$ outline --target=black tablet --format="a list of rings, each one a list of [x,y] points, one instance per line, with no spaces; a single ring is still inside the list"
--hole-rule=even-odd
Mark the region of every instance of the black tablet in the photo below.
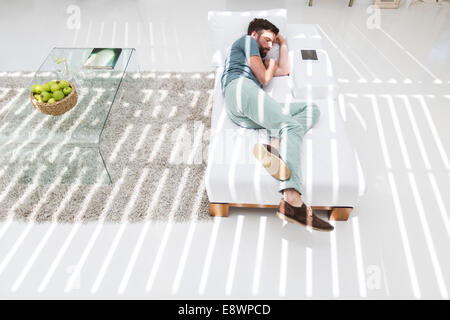
[[[316,50],[301,50],[301,56],[302,60],[309,61],[307,60],[313,61],[317,61],[318,59]]]

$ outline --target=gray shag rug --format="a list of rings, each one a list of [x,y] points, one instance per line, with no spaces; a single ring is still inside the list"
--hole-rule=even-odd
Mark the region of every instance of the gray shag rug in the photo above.
[[[204,184],[210,129],[214,73],[174,73],[145,72],[127,74],[112,107],[100,140],[100,149],[113,184],[105,183],[105,179],[93,181],[84,178],[90,173],[83,166],[84,161],[74,161],[76,165],[67,169],[67,164],[74,160],[82,158],[83,150],[58,157],[60,162],[66,165],[64,174],[57,179],[50,174],[45,177],[53,177],[46,180],[40,178],[50,164],[28,164],[28,170],[19,170],[21,164],[10,164],[3,155],[0,162],[0,221],[11,219],[21,221],[69,223],[95,221],[117,223],[139,223],[147,220],[185,222],[195,219],[199,221],[210,221],[207,197]],[[4,128],[7,111],[29,99],[28,90],[34,74],[29,72],[0,72],[0,130]],[[42,150],[51,152],[53,145],[43,145]],[[55,169],[61,170],[53,163]]]

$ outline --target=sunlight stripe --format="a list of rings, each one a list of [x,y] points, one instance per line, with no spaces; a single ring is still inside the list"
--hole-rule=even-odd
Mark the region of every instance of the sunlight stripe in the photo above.
[[[279,296],[283,298],[286,294],[287,271],[288,251],[288,241],[284,239],[281,239],[281,248],[280,267],[280,271],[279,292]]]
[[[324,31],[317,23],[316,25],[320,31],[324,34],[328,41],[334,46],[338,53],[343,59],[350,67],[355,73],[359,78],[359,82],[367,82],[366,80],[358,70],[349,60],[344,54],[334,43]]]
[[[265,235],[267,220],[267,216],[261,216],[260,219],[258,235],[256,254],[253,280],[252,293],[253,296],[257,295],[259,291],[259,284],[261,279],[261,275],[262,261],[264,249],[264,243]]]
[[[407,80],[408,78],[404,73],[400,71],[398,67],[393,64],[391,60],[393,60],[386,57],[381,50],[379,50],[377,46],[373,44],[373,42],[365,35],[352,23],[352,27],[357,30],[359,34],[363,36],[366,41],[380,54],[385,60],[387,60],[390,65],[403,77],[404,77],[404,80]]]
[[[414,97],[420,101],[420,104],[423,111],[427,120],[429,126],[435,142],[438,149],[443,162],[446,169],[450,171],[450,166],[449,159],[443,145],[439,135],[437,131],[436,125],[434,123],[432,118],[428,107],[423,96],[419,95],[413,95],[413,97]]]
[[[401,238],[405,253],[410,279],[412,286],[414,296],[418,299],[422,296],[421,295],[416,272],[412,256],[411,248],[409,242],[402,210],[400,203],[400,199],[398,193],[393,174],[392,172],[388,172],[388,177],[393,199],[397,221],[399,226]]]
[[[361,238],[359,228],[359,224],[358,217],[353,217],[352,220],[353,235],[354,241],[356,259],[358,276],[358,280],[359,286],[360,296],[364,298],[367,297],[367,292],[365,280],[364,267],[362,252],[361,243]]]
[[[372,106],[375,118],[375,122],[377,127],[380,139],[380,142],[384,159],[386,168],[391,170],[391,161],[389,156],[387,147],[386,140],[380,114],[377,100],[375,96],[376,95],[364,95],[368,97],[372,100]]]
[[[400,149],[402,154],[406,169],[411,170],[411,164],[408,152],[407,151],[406,145],[402,132],[400,124],[399,119],[395,110],[395,108],[392,96],[388,95],[380,95],[387,100],[395,130],[397,135],[398,143],[399,141]]]
[[[404,95],[398,95],[404,102],[411,124],[412,127],[417,141],[420,152],[426,168],[427,170],[431,170],[431,165],[428,156],[427,152],[426,152],[424,143],[419,131],[418,125],[413,112],[412,111],[411,105],[409,99]]]
[[[189,256],[189,252],[191,247],[193,238],[197,223],[197,219],[198,213],[205,190],[204,176],[201,181],[203,181],[198,189],[196,197],[191,214],[191,222],[189,227],[188,234],[184,243],[183,251],[179,262],[172,287],[172,293],[173,295],[177,293],[179,288],[184,271],[187,260]]]
[[[338,261],[337,242],[336,229],[332,232],[330,232],[330,238],[331,260],[332,282],[332,289],[333,295],[334,297],[338,297],[340,293],[339,286],[339,274],[338,265],[339,265]]]
[[[313,255],[312,248],[308,247],[306,247],[306,255],[305,259],[306,263],[305,288],[305,293],[307,297],[312,297],[313,293]]]
[[[439,79],[427,68],[416,58],[408,51],[396,40],[393,37],[380,27],[376,29],[379,30],[382,32],[399,47],[417,64],[426,72],[433,78],[435,79],[434,83],[441,83],[443,82]]]
[[[448,213],[445,207],[443,199],[439,188],[436,181],[434,174],[430,172],[428,172],[428,176],[433,189],[433,192],[436,198],[437,203],[441,214],[442,220],[444,221],[444,225],[448,235],[448,236],[450,240],[450,222]]]
[[[118,154],[122,147],[122,146],[127,139],[133,127],[133,125],[127,125],[127,126],[120,138],[115,145],[114,149],[109,158],[109,162],[113,162],[115,161]]]
[[[430,227],[429,227],[422,201],[421,194],[418,189],[415,177],[412,172],[408,172],[408,176],[415,200],[421,224],[432,263],[437,283],[439,287],[440,292],[443,299],[448,299],[448,292],[446,287],[445,282],[435,248],[434,243],[432,239]]]
[[[206,256],[200,281],[199,290],[199,296],[203,296],[205,292],[212,260],[216,243],[217,241],[217,237],[219,229],[220,222],[222,218],[220,217],[214,217],[214,220],[210,237],[208,243],[209,243]]]
[[[239,252],[239,248],[241,240],[242,231],[243,227],[244,217],[243,215],[239,215],[237,219],[237,223],[235,233],[232,250],[229,268],[228,269],[228,274],[226,284],[225,294],[228,296],[231,295],[236,268],[238,252]]]

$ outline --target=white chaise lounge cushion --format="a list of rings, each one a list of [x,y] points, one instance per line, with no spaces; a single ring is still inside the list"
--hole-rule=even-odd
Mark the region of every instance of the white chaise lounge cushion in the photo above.
[[[210,202],[229,203],[237,203],[274,205],[279,204],[278,181],[268,174],[262,166],[254,157],[252,151],[254,144],[258,142],[267,142],[267,130],[255,130],[242,128],[234,124],[229,118],[224,107],[224,101],[220,87],[220,79],[224,68],[217,68],[211,129],[211,138],[208,159],[208,164],[205,182],[208,195]],[[319,106],[321,113],[320,120],[313,129],[306,134],[302,145],[301,162],[304,184],[304,199],[312,206],[354,206],[364,188],[362,175],[358,169],[357,157],[346,134],[344,124],[339,114],[335,99],[330,98],[323,100],[313,100]],[[277,77],[272,80],[266,91],[279,101],[295,100],[289,88],[289,77]]]
[[[339,89],[334,75],[329,57],[326,51],[322,49],[316,49],[318,61],[302,61],[301,49],[297,49],[295,50],[290,50],[290,61],[292,68],[292,76],[291,78],[293,82],[292,88],[292,92],[295,98],[302,100],[311,99],[326,99],[330,97],[337,98]]]

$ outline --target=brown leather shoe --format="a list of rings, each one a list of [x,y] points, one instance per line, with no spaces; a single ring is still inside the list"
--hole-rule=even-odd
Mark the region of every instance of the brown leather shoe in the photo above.
[[[275,178],[279,180],[285,180],[289,179],[291,173],[290,170],[285,162],[281,157],[278,152],[278,150],[270,145],[265,144],[261,144],[257,143],[259,144],[255,144],[253,151],[256,158],[262,163],[264,167],[268,172],[270,174]]]
[[[278,210],[277,215],[280,219],[293,223],[297,223],[305,226],[309,226],[313,229],[319,231],[331,231],[335,228],[330,224],[314,215],[312,208],[304,204],[300,207],[296,207],[289,204],[289,203],[282,199],[279,206]]]

